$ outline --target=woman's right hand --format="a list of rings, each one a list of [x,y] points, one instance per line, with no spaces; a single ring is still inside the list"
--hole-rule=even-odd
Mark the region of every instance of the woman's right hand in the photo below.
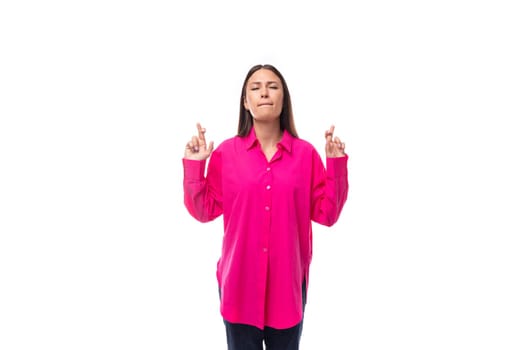
[[[185,148],[184,158],[192,160],[204,160],[208,158],[211,154],[213,150],[213,141],[210,141],[208,146],[206,142],[205,135],[206,129],[201,127],[200,123],[197,123],[198,135],[199,136],[195,136],[195,134],[187,144]]]

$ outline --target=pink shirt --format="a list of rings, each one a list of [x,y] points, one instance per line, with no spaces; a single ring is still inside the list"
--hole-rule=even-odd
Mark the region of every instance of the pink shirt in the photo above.
[[[347,164],[348,157],[328,158],[326,170],[318,153],[312,145],[285,132],[271,161],[267,161],[252,128],[250,134],[243,138],[236,136],[225,141],[212,153],[205,178],[205,161],[183,159],[184,171],[184,202],[190,214],[200,222],[207,222],[223,214],[224,230],[222,253],[217,266],[217,276],[221,294],[221,314],[228,322],[252,325],[262,329],[267,326],[279,329],[290,328],[302,320],[302,282],[308,283],[308,273],[312,255],[312,221],[329,227],[337,221],[347,197],[348,189]]]

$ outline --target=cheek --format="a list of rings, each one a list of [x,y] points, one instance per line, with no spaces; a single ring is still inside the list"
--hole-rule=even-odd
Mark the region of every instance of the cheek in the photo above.
[[[284,97],[281,91],[276,97],[276,98],[282,106],[284,99]]]
[[[245,105],[247,108],[251,108],[251,107],[255,106],[254,98],[248,94],[246,97],[245,101]]]
[[[279,102],[278,106],[281,111],[284,103],[283,102],[283,98],[281,97],[279,101]]]
[[[249,110],[251,107],[251,102],[249,97],[247,96],[244,100],[244,105],[245,109]]]

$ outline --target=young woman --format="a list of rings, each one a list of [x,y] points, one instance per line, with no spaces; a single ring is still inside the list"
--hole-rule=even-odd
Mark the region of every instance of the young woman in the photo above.
[[[228,349],[261,350],[264,342],[267,350],[298,349],[302,328],[302,323],[308,283],[308,275],[312,254],[312,221],[328,226],[335,224],[347,199],[348,187],[347,164],[348,156],[344,153],[345,145],[338,137],[333,137],[334,125],[325,134],[326,169],[315,147],[298,137],[294,123],[290,95],[284,78],[276,68],[270,65],[256,65],[249,70],[242,87],[237,135],[223,142],[213,152],[213,142],[206,143],[204,128],[197,124],[198,133],[187,143],[183,160],[184,172],[184,203],[190,214],[199,221],[206,222],[223,215],[224,229],[222,253],[217,266],[217,276],[221,300],[220,309],[226,328]],[[206,161],[209,157],[209,162],[205,176]]]

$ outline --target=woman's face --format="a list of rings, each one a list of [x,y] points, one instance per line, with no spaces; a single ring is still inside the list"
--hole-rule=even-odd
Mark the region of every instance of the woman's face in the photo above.
[[[245,94],[244,107],[251,112],[251,114],[256,121],[271,121],[278,120],[282,110],[283,100],[283,89],[282,84],[277,75],[270,70],[266,69],[260,69],[251,75],[246,85],[246,90]]]

